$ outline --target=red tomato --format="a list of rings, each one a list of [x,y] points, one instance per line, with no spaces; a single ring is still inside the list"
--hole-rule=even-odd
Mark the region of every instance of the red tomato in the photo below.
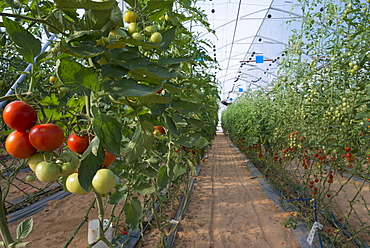
[[[54,124],[39,124],[41,125],[34,126],[30,131],[29,135],[29,139],[32,145],[33,146],[37,149],[41,151],[52,151],[56,149],[61,146],[64,140],[64,133],[63,131],[58,125]]]
[[[346,152],[350,152],[351,148],[350,147],[346,147],[344,148]]]
[[[116,159],[116,155],[114,155],[106,151],[105,152],[105,158],[104,163],[100,166],[103,167],[107,167],[112,164],[115,160]]]
[[[20,131],[24,131],[28,130],[36,124],[37,120],[37,114],[33,107],[29,105],[22,101],[14,101],[10,103],[4,108],[3,115],[4,122],[11,128]]]
[[[77,153],[81,154],[85,153],[83,152],[88,148],[89,144],[89,138],[87,134],[86,134],[83,136],[78,136],[77,134],[73,133],[68,137],[67,142],[67,144],[70,150]]]
[[[166,134],[166,133],[165,129],[161,126],[154,126],[154,132],[160,132],[162,134]]]
[[[28,158],[32,155],[37,151],[31,144],[29,140],[29,133],[24,131],[15,131],[8,135],[8,136],[5,142],[5,147],[8,153],[14,157],[20,159],[24,159]]]

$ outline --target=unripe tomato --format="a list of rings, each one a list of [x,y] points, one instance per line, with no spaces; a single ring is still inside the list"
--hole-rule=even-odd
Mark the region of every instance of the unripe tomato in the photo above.
[[[144,40],[144,36],[137,32],[136,32],[132,34],[132,37],[136,40],[140,41]]]
[[[58,125],[54,124],[41,124],[33,127],[30,131],[29,135],[29,139],[32,145],[32,146],[41,151],[52,151],[56,149],[61,146],[64,140],[64,133],[63,131]]]
[[[50,182],[56,180],[61,175],[60,172],[60,168],[57,164],[53,163],[48,163],[50,162],[42,161],[44,162],[40,162],[36,167],[35,172],[36,176],[40,181],[45,182]]]
[[[134,22],[131,22],[128,26],[128,30],[129,34],[132,34],[136,32],[138,32],[142,29]]]
[[[80,195],[85,195],[89,193],[90,192],[85,191],[81,186],[78,179],[78,173],[72,173],[71,176],[70,174],[66,180],[66,186],[67,190],[71,192],[72,193]]]
[[[28,164],[30,168],[34,173],[37,165],[37,164],[43,161],[47,161],[51,159],[51,157],[52,157],[50,153],[36,153],[31,156],[30,156],[28,160]]]
[[[162,41],[162,37],[161,33],[157,32],[156,32],[152,34],[150,38],[150,42],[155,43],[160,43]]]
[[[37,151],[31,144],[29,140],[29,133],[24,131],[14,131],[10,134],[9,134],[5,142],[5,147],[8,153],[12,156],[19,159],[24,159],[28,158]]]
[[[146,26],[145,29],[145,31],[152,34],[153,33],[157,31],[157,28],[154,26]]]
[[[95,192],[102,194],[106,194],[107,193],[113,189],[116,183],[116,178],[114,174],[111,170],[107,169],[102,169],[98,170],[92,180],[92,186]]]
[[[35,181],[35,177],[32,175],[27,175],[25,179],[27,182],[31,182]]]
[[[63,176],[67,176],[71,174],[77,170],[80,164],[80,161],[78,156],[74,153],[70,151],[69,151],[62,153],[58,158],[57,163],[61,163],[60,166],[61,175]]]
[[[4,122],[11,128],[20,131],[24,131],[28,130],[36,124],[37,120],[37,114],[33,107],[29,105],[22,101],[14,101],[10,103],[4,108],[3,115]]]
[[[104,163],[100,166],[103,167],[107,167],[112,164],[115,160],[116,159],[116,155],[110,153],[105,150],[105,156]]]
[[[138,17],[137,13],[133,11],[127,10],[129,11],[125,11],[124,14],[123,19],[124,17],[124,21],[128,23],[135,22],[137,21]]]
[[[86,134],[82,136],[78,136],[77,134],[73,133],[68,137],[67,142],[67,144],[70,150],[77,153],[82,154],[83,154],[86,149],[88,148],[89,144],[89,138],[87,134]]]

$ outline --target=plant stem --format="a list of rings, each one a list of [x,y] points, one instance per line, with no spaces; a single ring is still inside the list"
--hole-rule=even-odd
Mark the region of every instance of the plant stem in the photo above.
[[[75,236],[82,226],[88,221],[88,217],[89,213],[94,206],[94,205],[96,201],[95,197],[91,204],[87,210],[85,215],[84,218],[79,225],[72,234],[69,238],[67,242],[64,246],[64,248],[68,247],[68,245],[72,242],[75,237]]]
[[[100,194],[95,192],[94,193],[97,202],[98,210],[99,228],[99,235],[97,241],[101,240],[103,242],[108,246],[106,247],[113,247],[113,246],[109,240],[105,237],[104,232],[103,224],[104,222],[104,208],[102,198]]]
[[[5,247],[7,247],[15,241],[11,235],[8,225],[6,217],[6,211],[4,203],[2,197],[2,190],[0,186],[0,226],[0,230],[1,236],[4,242]]]

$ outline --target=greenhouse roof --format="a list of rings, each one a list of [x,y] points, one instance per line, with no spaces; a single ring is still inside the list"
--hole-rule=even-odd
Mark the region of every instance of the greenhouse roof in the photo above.
[[[271,82],[277,75],[277,65],[279,60],[284,54],[284,48],[292,30],[299,28],[301,16],[299,7],[296,6],[297,0],[262,0],[258,1],[248,0],[241,0],[217,1],[208,0],[204,1],[199,1],[197,5],[208,15],[208,20],[214,33],[204,30],[199,30],[201,38],[211,41],[215,45],[209,51],[209,56],[217,61],[219,65],[219,70],[215,70],[216,79],[220,87],[222,100],[231,101],[248,88],[255,89],[260,88],[267,89]]]

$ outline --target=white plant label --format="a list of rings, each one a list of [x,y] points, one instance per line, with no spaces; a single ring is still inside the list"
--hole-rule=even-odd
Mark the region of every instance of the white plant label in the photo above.
[[[307,238],[307,242],[311,245],[312,245],[316,231],[317,228],[322,229],[323,225],[319,224],[321,223],[315,222],[313,225]]]

